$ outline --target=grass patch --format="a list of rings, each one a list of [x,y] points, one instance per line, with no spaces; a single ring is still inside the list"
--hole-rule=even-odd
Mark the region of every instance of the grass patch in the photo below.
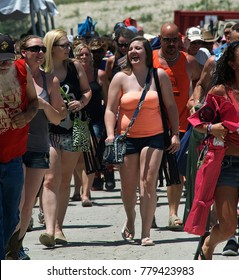
[[[143,23],[146,22],[151,22],[153,18],[153,17],[152,13],[146,13],[148,14],[143,14],[139,17],[138,21],[143,22]]]
[[[142,8],[142,6],[138,6],[140,5],[136,6],[131,6],[129,7],[127,6],[123,9],[127,12],[129,12],[136,11]]]

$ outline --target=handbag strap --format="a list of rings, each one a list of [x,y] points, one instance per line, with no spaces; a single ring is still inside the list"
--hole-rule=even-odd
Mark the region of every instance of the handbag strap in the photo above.
[[[169,129],[166,116],[165,109],[166,111],[162,96],[161,88],[159,82],[157,71],[156,67],[155,69],[154,67],[153,72],[154,78],[157,91],[158,95],[160,108],[162,121],[164,130],[164,134],[166,143],[164,144],[169,145],[170,145],[171,141],[170,140],[169,133]]]
[[[141,96],[135,111],[131,120],[128,126],[125,131],[122,135],[123,137],[127,137],[126,136],[128,132],[132,126],[142,106],[147,92],[149,88],[149,85],[151,77],[152,69],[149,69],[146,80]]]

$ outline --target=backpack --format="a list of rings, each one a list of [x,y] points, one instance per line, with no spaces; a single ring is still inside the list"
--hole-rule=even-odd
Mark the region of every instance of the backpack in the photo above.
[[[93,31],[95,30],[95,26],[97,22],[93,23],[93,21],[91,17],[87,16],[85,22],[83,23],[78,23],[78,35],[84,37],[86,37],[87,32]]]

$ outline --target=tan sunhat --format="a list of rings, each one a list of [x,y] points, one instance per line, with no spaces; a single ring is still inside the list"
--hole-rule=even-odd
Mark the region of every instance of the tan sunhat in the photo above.
[[[203,30],[202,33],[202,37],[204,42],[214,42],[218,40],[219,36],[216,38],[215,38],[209,30]]]

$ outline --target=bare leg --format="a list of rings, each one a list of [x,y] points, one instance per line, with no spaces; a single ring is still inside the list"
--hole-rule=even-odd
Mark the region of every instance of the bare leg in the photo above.
[[[74,191],[73,198],[74,196],[76,197],[80,197],[81,193],[81,185],[82,185],[80,177],[78,175],[76,170],[74,170],[74,175],[73,173],[74,177]]]
[[[63,151],[62,154],[62,178],[59,190],[58,203],[57,220],[56,222],[55,233],[61,233],[64,219],[68,205],[69,201],[70,193],[70,184],[75,167],[79,158],[80,154],[79,152],[71,152]]]
[[[132,154],[130,155],[126,155],[125,158],[124,164],[119,167],[120,174],[121,180],[121,195],[125,210],[127,219],[126,226],[130,233],[131,232],[133,236],[135,231],[134,225],[136,215],[135,211],[136,199],[137,201],[136,192],[137,188],[139,184],[139,155],[137,154]]]
[[[152,148],[146,147],[141,151],[140,160],[140,210],[142,222],[142,229],[141,236],[142,242],[146,238],[150,238],[150,231],[152,223],[156,208],[157,202],[156,186],[158,175],[158,171],[160,166],[163,153],[162,151]]]
[[[84,201],[89,201],[90,197],[90,190],[93,184],[94,179],[95,175],[94,173],[88,175],[87,173],[86,175],[86,170],[84,160],[82,156],[78,161],[75,170],[82,183],[82,196],[81,194],[82,199],[82,203],[83,205]]]
[[[46,226],[46,233],[52,236],[54,236],[55,232],[55,228],[57,213],[58,196],[61,179],[61,151],[52,147],[50,149],[50,168],[46,173],[43,185],[42,194],[42,205],[44,213],[44,217]]]
[[[215,199],[218,219],[219,223],[213,227],[210,234],[206,239],[202,248],[202,252],[204,253],[206,259],[211,259],[216,246],[220,243],[226,240],[232,236],[235,232],[237,225],[237,213],[238,193],[238,189],[231,187],[227,186],[223,187],[221,186],[216,188]]]
[[[23,238],[27,230],[32,214],[32,210],[35,204],[36,198],[36,196],[39,190],[44,176],[47,170],[47,169],[26,168],[25,183],[25,200],[21,213],[21,221],[19,239]]]
[[[174,185],[170,186],[167,187],[167,194],[169,206],[169,215],[170,217],[174,215],[178,216],[178,210],[182,193],[183,189],[183,176],[180,176],[180,179],[182,183],[178,185]],[[179,225],[183,222],[180,220],[178,220],[174,222]]]

